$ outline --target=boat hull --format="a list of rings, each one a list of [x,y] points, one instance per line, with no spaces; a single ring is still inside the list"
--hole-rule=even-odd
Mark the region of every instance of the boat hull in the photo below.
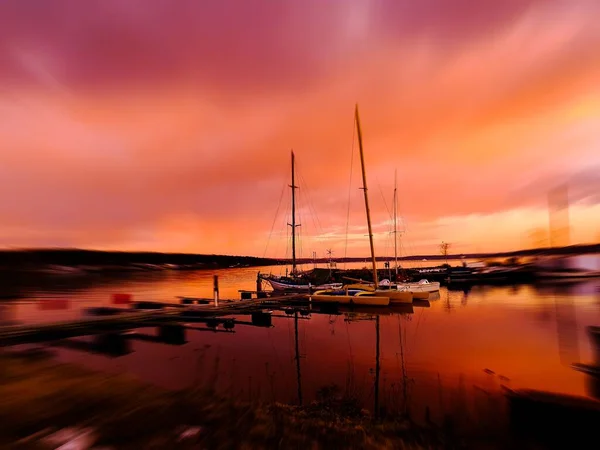
[[[318,291],[315,293],[310,295],[309,299],[314,302],[327,303],[334,303],[350,305],[379,306],[388,306],[391,300],[387,297],[376,295],[370,292],[360,292],[351,294],[347,294],[342,291]]]
[[[335,303],[351,305],[380,306],[388,306],[390,303],[390,299],[386,297],[372,296],[359,296],[361,295],[354,296],[319,294],[314,294],[310,296],[310,300],[314,302],[327,303]]]
[[[301,284],[292,284],[279,281],[269,278],[261,278],[270,284],[273,290],[278,291],[302,291],[307,292],[311,290],[338,289],[342,287],[342,283],[333,283],[314,286],[315,285]]]
[[[390,299],[390,304],[412,304],[414,296],[412,292],[408,291],[386,290],[381,291],[375,291],[377,295],[386,296]]]
[[[358,289],[372,293],[389,298],[391,304],[407,304],[412,303],[414,296],[412,292],[408,290],[386,289],[375,289],[373,285],[369,285],[365,284],[357,283],[345,286],[349,289]],[[428,299],[428,294],[423,298],[422,297],[421,293],[416,296],[422,299]]]
[[[399,284],[399,286],[403,286],[414,292],[416,291],[432,293],[430,292],[438,292],[440,288],[440,283],[438,282],[421,283],[417,282],[418,283],[407,283]]]
[[[430,293],[426,291],[415,291],[411,289],[409,289],[410,294],[411,293],[413,300],[428,300],[429,298]]]

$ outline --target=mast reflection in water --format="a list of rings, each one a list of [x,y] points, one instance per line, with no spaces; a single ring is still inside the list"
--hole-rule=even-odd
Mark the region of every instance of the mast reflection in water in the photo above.
[[[50,346],[57,359],[109,372],[129,372],[152,383],[171,388],[210,385],[224,394],[260,401],[281,401],[303,405],[324,394],[358,399],[362,406],[379,414],[410,413],[411,417],[442,423],[454,410],[474,420],[491,408],[501,385],[587,395],[588,375],[573,369],[572,362],[593,363],[593,344],[587,333],[588,327],[600,324],[599,282],[590,279],[587,283],[512,287],[474,287],[468,290],[450,291],[443,288],[438,297],[422,305],[415,304],[409,311],[395,308],[327,311],[297,309],[288,313],[274,309],[271,327],[259,327],[240,324],[230,331],[218,325],[215,332],[200,323],[189,324],[180,335],[171,329],[169,336],[152,327],[116,337],[85,337],[54,343]],[[162,274],[71,291],[63,286],[59,292],[48,290],[34,292],[26,298],[2,303],[1,321],[49,322],[81,316],[83,308],[109,306],[114,292],[130,292],[136,300],[177,301],[176,296],[210,296],[213,271]],[[257,269],[232,269],[219,271],[222,297],[236,298],[238,289],[254,289]],[[248,322],[248,317],[239,316],[238,320]],[[266,273],[277,269],[261,267]]]

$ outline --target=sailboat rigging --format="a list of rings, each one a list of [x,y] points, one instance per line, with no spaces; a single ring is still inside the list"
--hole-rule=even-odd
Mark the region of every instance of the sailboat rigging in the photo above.
[[[342,283],[329,283],[317,285],[311,284],[311,279],[298,271],[297,265],[296,244],[297,236],[296,229],[301,225],[296,223],[296,191],[298,188],[295,183],[296,178],[295,155],[293,150],[291,150],[291,184],[287,186],[291,188],[292,209],[291,214],[291,222],[287,225],[291,227],[292,259],[292,267],[289,276],[278,276],[271,274],[267,275],[259,273],[258,278],[269,283],[274,291],[301,292],[307,292],[312,289],[334,289],[342,287]]]
[[[418,282],[398,282],[399,272],[397,249],[398,245],[397,214],[397,204],[398,200],[397,189],[397,170],[394,171],[394,187],[393,210],[394,218],[393,216],[394,229],[393,233],[394,237],[394,248],[395,270],[395,279],[396,285],[411,291],[414,299],[427,299],[430,293],[439,291],[440,286],[440,282],[430,282],[426,279],[423,279]]]
[[[357,129],[362,175],[364,197],[369,237],[373,277],[373,284],[357,283],[345,286],[345,290],[331,291],[317,291],[311,298],[315,301],[326,301],[342,303],[349,303],[365,305],[388,305],[391,303],[412,303],[412,293],[406,290],[390,289],[389,286],[383,287],[379,285],[370,213],[366,173],[364,159],[364,153],[358,105],[355,105],[355,122]]]

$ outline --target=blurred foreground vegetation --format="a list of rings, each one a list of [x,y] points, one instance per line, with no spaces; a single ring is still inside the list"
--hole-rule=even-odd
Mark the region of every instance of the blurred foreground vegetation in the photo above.
[[[209,388],[174,392],[164,390],[141,382],[127,375],[110,375],[92,372],[76,366],[55,363],[42,352],[14,353],[3,352],[0,356],[0,448],[55,449],[43,437],[66,427],[91,428],[93,448],[137,449],[142,448],[286,448],[309,449],[358,448],[362,449],[387,448],[391,449],[460,448],[439,430],[419,427],[405,420],[376,421],[352,399],[324,395],[316,402],[303,407],[279,404],[251,404],[221,397]],[[189,436],[181,437],[186,428]]]

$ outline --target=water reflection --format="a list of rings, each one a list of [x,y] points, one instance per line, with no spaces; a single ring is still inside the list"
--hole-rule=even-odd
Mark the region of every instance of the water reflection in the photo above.
[[[299,349],[298,328],[298,312],[296,311],[294,312],[295,344],[295,356],[297,376],[297,382],[298,402],[301,406],[303,404],[302,387],[301,376],[300,353]],[[272,384],[272,378],[271,381]]]
[[[585,374],[586,378],[586,384],[588,395],[600,400],[600,327],[596,326],[587,327],[587,334],[591,344],[592,350],[592,360],[590,363],[576,362],[571,366],[579,372]],[[597,304],[600,304],[600,288],[596,287]]]
[[[405,308],[363,308],[354,311],[342,308],[291,308],[280,311],[275,308],[271,317],[234,316],[235,327],[227,329],[226,322],[192,318],[169,330],[155,326],[110,336],[77,338],[50,343],[58,359],[109,372],[127,372],[161,386],[179,388],[202,384],[226,393],[255,401],[272,399],[302,404],[324,395],[353,396],[378,414],[401,412],[418,419],[442,423],[449,414],[474,419],[479,416],[494,419],[489,410],[502,384],[584,395],[598,395],[597,378],[572,369],[571,363],[594,361],[593,346],[586,327],[600,324],[599,281],[590,280],[584,283],[461,288],[457,290],[442,289],[437,296]],[[84,288],[39,291],[22,300],[0,303],[0,321],[49,322],[80,317],[90,308],[122,306],[115,303],[113,293],[128,293],[136,300],[177,301],[177,296],[211,297],[213,272],[185,272],[124,279]],[[222,297],[235,298],[239,289],[254,289],[256,269],[219,270]],[[596,381],[596,391],[589,390],[590,379]]]
[[[553,296],[556,310],[556,320],[559,355],[562,364],[567,365],[571,364],[580,360],[579,341],[577,334],[577,322],[576,311],[573,298],[572,296]]]
[[[558,295],[581,296],[595,296],[600,283],[596,277],[591,279],[585,279],[577,281],[571,280],[550,280],[541,282],[533,287],[540,295]]]

